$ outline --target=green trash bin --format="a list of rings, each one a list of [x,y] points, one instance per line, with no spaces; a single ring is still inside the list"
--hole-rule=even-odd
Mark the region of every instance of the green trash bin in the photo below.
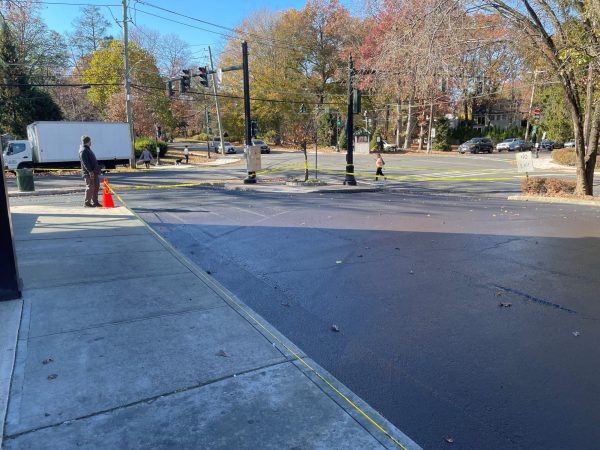
[[[16,169],[16,174],[17,186],[20,192],[30,192],[35,190],[34,187],[33,170],[30,168],[24,168],[22,169]]]

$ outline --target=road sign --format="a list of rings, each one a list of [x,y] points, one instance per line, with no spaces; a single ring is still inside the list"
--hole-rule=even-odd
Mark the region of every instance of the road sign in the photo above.
[[[525,152],[521,152],[516,154],[517,168],[518,172],[522,173],[523,172],[527,173],[528,172],[532,172],[534,169],[533,164],[532,151],[527,151]]]

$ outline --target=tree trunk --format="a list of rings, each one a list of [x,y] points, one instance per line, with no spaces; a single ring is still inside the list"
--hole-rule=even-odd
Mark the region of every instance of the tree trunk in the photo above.
[[[597,157],[597,152],[600,135],[600,103],[595,108],[593,118],[590,118],[589,122],[591,126],[585,158],[585,174],[587,186],[588,188],[587,195],[593,195],[593,188],[594,174]]]
[[[592,110],[593,96],[594,74],[594,70],[593,63],[590,63],[588,69],[588,74],[586,96],[586,106],[584,126],[584,145],[588,147],[590,136],[590,132],[592,120]]]
[[[404,146],[405,149],[410,149],[412,136],[416,124],[415,117],[414,94],[415,93],[411,93],[411,95],[409,99],[408,112],[406,131]]]
[[[398,98],[397,108],[396,129],[395,144],[397,149],[401,148],[400,147],[400,139],[402,127],[402,99]]]
[[[308,163],[307,150],[307,143],[303,142],[302,146],[302,150],[304,155],[304,182],[308,181],[309,177]]]

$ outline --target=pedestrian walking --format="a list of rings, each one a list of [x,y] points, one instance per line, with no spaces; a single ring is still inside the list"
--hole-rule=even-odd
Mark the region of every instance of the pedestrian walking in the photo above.
[[[82,136],[81,141],[81,145],[79,149],[79,157],[81,164],[82,177],[84,178],[86,185],[84,204],[85,207],[97,207],[101,206],[98,199],[99,187],[100,167],[95,156],[95,155],[91,149],[91,138],[88,136]]]
[[[139,159],[138,162],[144,162],[146,169],[150,169],[150,164],[153,160],[153,159],[152,155],[148,149],[144,149],[141,154]]]
[[[385,163],[380,153],[377,154],[376,165],[376,174],[375,181],[378,181],[378,176],[382,176],[385,180],[386,178],[382,170],[385,164]]]
[[[187,145],[185,145],[184,148],[183,154],[185,159],[185,163],[188,164],[189,160],[189,150]]]

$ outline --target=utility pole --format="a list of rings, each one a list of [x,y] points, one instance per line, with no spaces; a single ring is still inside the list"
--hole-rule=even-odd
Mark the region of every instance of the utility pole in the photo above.
[[[129,60],[128,49],[128,29],[127,6],[127,0],[122,0],[123,10],[124,55],[124,75],[126,99],[126,108],[127,120],[129,127],[131,144],[130,167],[135,169],[136,163],[135,157],[134,136],[134,130],[132,113],[131,94]]]
[[[219,131],[220,143],[223,154],[224,152],[224,138],[222,128],[221,120],[220,111],[217,92],[217,77],[214,68],[212,55],[210,46],[208,46],[209,57],[211,66],[212,77],[213,85],[213,92],[215,101],[217,120]]]
[[[346,129],[346,145],[347,149],[346,160],[346,172],[344,184],[354,186],[357,184],[354,175],[353,152],[353,146],[354,142],[353,135],[353,79],[354,73],[352,56],[349,54],[348,67],[348,102]]]
[[[529,118],[530,120],[532,110],[534,97],[536,82],[537,75],[538,71],[534,69],[534,74],[532,86],[532,90],[531,94],[529,107],[528,112],[527,122],[526,125],[525,140],[528,140],[529,134]]]
[[[244,102],[245,124],[245,145],[247,149],[246,153],[248,158],[250,157],[250,149],[252,145],[251,136],[251,112],[250,105],[249,82],[248,53],[247,43],[245,40],[242,44],[243,85],[244,91]],[[248,176],[244,181],[245,184],[252,184],[256,183],[256,172],[247,171]]]

